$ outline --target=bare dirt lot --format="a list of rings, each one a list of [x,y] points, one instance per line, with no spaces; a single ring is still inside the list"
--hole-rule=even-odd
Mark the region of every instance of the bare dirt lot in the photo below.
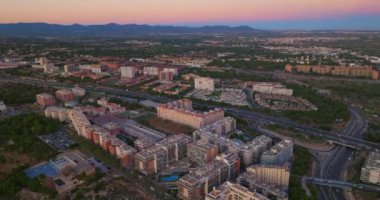
[[[153,200],[156,198],[155,197],[145,191],[143,188],[136,186],[136,184],[127,182],[125,180],[121,179],[115,179],[108,183],[100,189],[106,192],[100,192],[104,194],[104,196],[100,194],[98,199],[103,200],[113,199],[116,200],[122,200],[128,199],[132,200],[136,199],[141,200]]]
[[[31,165],[37,162],[36,161],[36,160],[29,156],[25,154],[20,154],[16,152],[1,152],[0,155],[1,155],[5,158],[5,162],[4,163],[0,163],[0,173],[2,173],[6,174],[11,173],[12,169],[16,168],[23,165]]]
[[[154,116],[144,120],[144,123],[150,127],[153,127],[158,130],[169,134],[180,134],[178,133],[191,134],[194,130],[194,129],[188,126],[172,122],[171,121],[162,119],[156,116]]]

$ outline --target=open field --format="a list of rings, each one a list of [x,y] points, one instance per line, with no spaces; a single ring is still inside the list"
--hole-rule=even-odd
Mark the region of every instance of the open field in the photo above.
[[[12,171],[14,169],[21,166],[27,165],[31,165],[36,164],[36,159],[35,159],[29,155],[15,152],[2,152],[1,151],[0,156],[4,158],[4,162],[0,162],[0,173],[5,174],[10,174]]]
[[[119,178],[121,179],[115,179],[104,185],[100,188],[100,191],[104,191],[104,196],[100,195],[97,199],[101,200],[116,199],[128,199],[149,200],[154,200],[155,198],[154,196],[149,193],[148,193],[142,188],[124,180],[124,179]]]

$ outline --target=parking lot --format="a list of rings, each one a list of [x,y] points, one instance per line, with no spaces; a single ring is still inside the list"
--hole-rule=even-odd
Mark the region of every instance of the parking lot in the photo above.
[[[58,132],[50,134],[39,136],[39,137],[42,141],[58,151],[62,151],[66,149],[75,144],[75,142],[68,134],[63,131],[58,131]]]

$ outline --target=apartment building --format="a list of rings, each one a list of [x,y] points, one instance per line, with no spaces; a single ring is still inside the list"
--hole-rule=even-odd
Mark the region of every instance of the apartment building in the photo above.
[[[286,161],[290,160],[293,155],[293,145],[294,147],[293,141],[289,140],[282,140],[271,148],[271,149],[266,151],[262,154],[260,158],[260,162],[261,164],[272,165],[281,165]]]
[[[288,188],[289,186],[290,169],[289,165],[285,164],[281,166],[275,165],[253,165],[247,168],[247,172],[246,172],[253,180],[254,178],[256,182],[265,184],[274,185],[285,188]]]
[[[72,123],[74,127],[74,128],[78,134],[79,135],[85,137],[86,137],[87,133],[86,129],[91,125],[90,121],[88,120],[86,116],[81,110],[77,109],[73,109],[68,112],[68,116]]]
[[[202,128],[202,130],[211,132],[218,135],[226,135],[226,134],[235,130],[236,130],[236,121],[234,118],[230,117],[225,117],[217,121]]]
[[[143,73],[144,75],[157,76],[160,74],[158,73],[162,70],[158,67],[148,66],[143,68]]]
[[[236,184],[232,183],[228,181],[223,184],[217,189],[215,187],[213,191],[212,191],[206,196],[205,200],[256,200],[268,200],[270,199],[256,192],[253,192],[246,188],[238,184]]]
[[[37,104],[38,104],[44,107],[51,106],[55,105],[56,104],[56,100],[55,100],[54,96],[46,93],[41,93],[43,94],[37,94],[36,96],[36,100]]]
[[[164,140],[159,142],[154,145],[144,149],[137,153],[134,158],[135,164],[135,169],[141,173],[147,175],[154,174],[163,169],[169,166],[170,163],[182,159],[186,154],[187,148],[187,144],[191,141],[191,137],[183,134],[174,135],[164,139]]]
[[[138,73],[138,68],[133,66],[124,66],[120,68],[121,73],[121,77],[124,78],[135,78],[137,71]]]
[[[264,135],[262,135],[255,138],[251,141],[243,145],[237,146],[237,151],[238,151],[244,165],[247,166],[254,164],[259,163],[261,154],[270,148],[272,144],[272,140],[271,138]]]
[[[188,145],[188,149],[187,154],[189,161],[190,161],[198,166],[204,165],[205,164],[211,161],[219,154],[219,150],[218,145],[209,143],[210,142],[198,140],[193,142]]]
[[[195,200],[204,199],[207,194],[215,187],[219,186],[223,183],[228,180],[229,175],[228,172],[229,170],[227,165],[221,161],[215,160],[207,164],[199,167],[192,171],[188,174],[180,178],[178,182],[178,192],[177,197],[183,200]]]
[[[374,152],[370,152],[361,170],[360,180],[367,183],[378,184],[380,184],[380,153]]]
[[[153,145],[137,153],[134,158],[134,165],[136,170],[145,175],[149,175],[154,174],[161,170],[169,166],[167,151],[160,145]]]
[[[306,73],[327,74],[340,76],[361,77],[371,78],[376,80],[379,79],[379,71],[369,66],[353,66],[349,67],[343,66],[320,66],[302,65],[298,65],[294,67],[293,67],[289,64],[285,66],[285,72],[292,72],[294,71],[302,73]]]
[[[172,135],[158,142],[157,144],[161,146],[167,151],[169,164],[175,161],[177,161],[183,158],[187,155],[188,147],[189,143],[193,140],[190,136],[183,134],[180,134],[176,135]]]
[[[196,129],[199,129],[217,121],[224,118],[224,111],[220,109],[216,109],[205,112],[197,112],[192,109],[192,104],[191,100],[187,99],[183,99],[165,104],[161,104],[161,105],[157,107],[157,115],[162,118],[165,119],[192,127]]]
[[[216,156],[215,160],[221,161],[221,162],[225,163],[228,167],[228,175],[227,179],[229,180],[234,179],[240,174],[241,162],[240,158],[237,153],[230,152],[226,152]]]
[[[65,102],[71,101],[74,100],[75,97],[72,91],[64,89],[60,89],[62,90],[57,90],[55,93],[56,98],[60,101]]]
[[[160,71],[158,77],[159,80],[162,81],[171,81],[174,79],[174,75],[173,72],[169,71]]]
[[[69,119],[68,115],[69,111],[68,109],[62,107],[50,106],[45,109],[45,116],[49,118],[51,118],[59,120],[61,122],[68,121]]]

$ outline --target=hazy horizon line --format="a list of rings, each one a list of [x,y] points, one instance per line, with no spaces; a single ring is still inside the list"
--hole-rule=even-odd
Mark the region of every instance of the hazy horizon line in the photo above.
[[[111,25],[111,24],[123,26],[127,25],[148,26],[160,26],[177,27],[194,28],[211,27],[215,27],[222,26],[234,28],[239,27],[248,27],[254,29],[262,30],[283,31],[298,31],[296,30],[303,31],[342,31],[380,31],[380,27],[374,28],[347,27],[340,28],[322,27],[306,28],[308,27],[296,27],[290,28],[292,27],[284,28],[285,27],[279,28],[260,28],[260,25],[250,24],[246,23],[232,24],[222,24],[218,23],[210,24],[167,24],[161,23],[163,24],[147,23],[121,23],[117,22],[97,23],[82,23],[78,22],[74,23],[53,23],[40,21],[32,22],[25,22],[21,21],[19,22],[0,22],[0,25],[24,24],[43,24],[52,25],[71,26],[76,25],[85,26],[94,26]],[[254,23],[261,24],[266,23],[270,24],[277,23],[282,23],[280,22],[251,22]]]

